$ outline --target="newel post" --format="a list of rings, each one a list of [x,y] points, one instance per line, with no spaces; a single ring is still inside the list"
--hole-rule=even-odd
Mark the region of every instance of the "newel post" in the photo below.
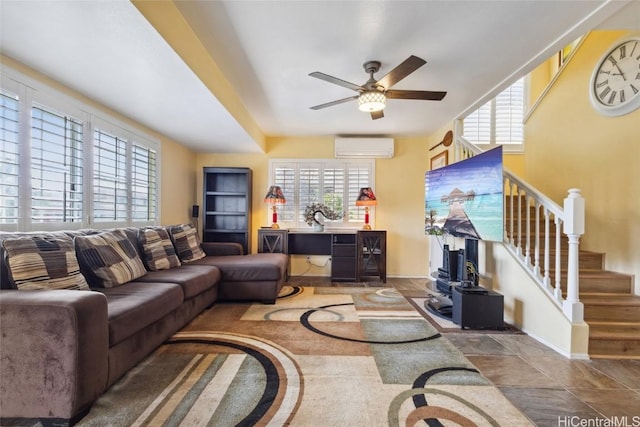
[[[583,322],[584,314],[583,304],[579,300],[579,239],[585,230],[585,202],[579,189],[569,189],[567,198],[564,199],[564,232],[568,237],[568,261],[567,284],[567,293],[566,298],[563,303],[563,311],[573,323],[578,323]]]

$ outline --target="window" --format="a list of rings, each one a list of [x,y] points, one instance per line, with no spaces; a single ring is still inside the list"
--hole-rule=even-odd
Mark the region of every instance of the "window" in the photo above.
[[[134,143],[132,149],[132,158],[131,201],[132,217],[133,221],[154,221],[156,218],[157,207],[156,166],[156,151],[141,145]]]
[[[18,224],[18,209],[19,194],[18,189],[19,145],[18,141],[19,119],[19,103],[18,96],[10,93],[3,90],[0,94],[0,133],[1,131],[0,146],[0,224]]]
[[[94,135],[93,180],[93,193],[94,197],[93,206],[94,220],[98,222],[113,221],[126,221],[127,215],[128,199],[127,195],[128,181],[126,168],[127,164],[127,144],[125,140],[95,128]]]
[[[364,208],[354,206],[361,187],[375,187],[373,181],[375,165],[374,160],[354,161],[350,162],[334,160],[296,160],[270,160],[270,182],[281,187],[286,199],[286,204],[278,207],[279,213],[279,222],[289,228],[304,228],[308,227],[304,220],[304,213],[307,205],[318,202],[323,203],[336,212],[345,214],[341,220],[325,220],[328,227],[360,227],[364,220]]]
[[[31,221],[35,223],[56,222],[81,222],[83,210],[83,122],[63,114],[51,111],[40,105],[34,105],[31,110]]]
[[[0,230],[33,230],[93,227],[112,227],[134,225],[150,225],[158,222],[158,167],[159,143],[97,112],[24,76],[2,76],[2,87],[0,109]]]
[[[524,77],[516,82],[493,99],[463,119],[463,136],[469,141],[478,145],[503,145],[507,151],[521,151],[523,144],[524,94]]]

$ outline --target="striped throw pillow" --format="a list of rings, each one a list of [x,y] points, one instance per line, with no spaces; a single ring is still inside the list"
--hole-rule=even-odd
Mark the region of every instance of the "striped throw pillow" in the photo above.
[[[206,255],[200,246],[200,240],[196,229],[191,224],[181,224],[183,225],[173,226],[168,229],[170,233],[178,256],[183,263],[187,263],[204,258]]]
[[[145,258],[144,260],[148,269],[154,271],[168,269],[180,266],[181,263],[177,255],[168,233],[164,228],[148,228],[139,230],[139,239]]]
[[[66,289],[89,290],[89,286],[80,270],[72,238],[43,237],[35,236],[12,239],[5,239],[2,244],[5,250],[10,274],[17,288],[21,290],[50,289]]]
[[[76,252],[80,263],[86,273],[92,275],[95,280],[91,280],[92,285],[108,288],[114,287],[131,281],[146,274],[146,270],[140,258],[136,249],[123,230],[115,230],[93,235],[75,237]]]

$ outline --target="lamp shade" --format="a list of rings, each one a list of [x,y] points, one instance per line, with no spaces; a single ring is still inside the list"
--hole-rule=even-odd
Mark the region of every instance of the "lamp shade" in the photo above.
[[[386,98],[383,92],[376,90],[363,91],[358,98],[359,110],[366,112],[375,112],[380,111],[384,109],[386,105]]]
[[[278,204],[285,204],[286,202],[283,192],[280,186],[270,186],[264,200],[265,203]]]
[[[360,189],[360,192],[356,201],[356,206],[372,206],[377,204],[377,200],[375,195],[373,191],[370,187],[365,187]]]

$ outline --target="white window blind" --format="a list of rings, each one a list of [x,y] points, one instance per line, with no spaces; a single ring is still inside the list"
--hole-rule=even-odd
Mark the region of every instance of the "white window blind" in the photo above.
[[[19,202],[18,180],[19,164],[19,100],[17,96],[3,90],[0,94],[0,130],[1,134],[0,145],[0,224],[17,224],[19,216],[18,202]]]
[[[38,105],[34,105],[31,110],[31,222],[36,223],[63,222],[61,223],[82,222],[83,213],[83,125],[81,121]]]
[[[320,165],[303,165],[299,167],[298,174],[298,184],[296,189],[298,194],[297,198],[298,202],[297,210],[298,212],[298,222],[303,225],[304,221],[304,213],[306,206],[312,203],[317,203],[321,202],[320,185]],[[276,185],[280,185],[277,182]]]
[[[522,144],[523,140],[524,97],[523,79],[521,79],[498,95],[495,100],[495,144]]]
[[[93,214],[95,222],[120,221],[125,221],[127,217],[128,196],[127,191],[128,184],[127,173],[127,145],[126,141],[96,128],[94,132],[93,187]]]
[[[156,151],[134,143],[132,151],[132,166],[131,171],[132,175],[131,186],[132,191],[131,198],[132,216],[134,221],[153,221],[156,217],[157,195],[156,182]]]
[[[74,98],[59,92],[39,81],[6,67],[0,77],[0,231],[54,230],[141,225],[152,225],[159,222],[159,186],[161,146],[160,142]]]
[[[297,208],[298,204],[297,200],[296,181],[296,170],[294,165],[282,164],[274,170],[274,185],[279,185],[283,192],[286,202],[284,205],[277,206],[279,214],[279,221],[289,223],[295,223],[298,214]]]
[[[522,146],[523,142],[524,96],[524,77],[506,89],[493,99],[463,119],[463,134],[466,139],[475,144],[502,145]]]
[[[487,144],[491,143],[492,115],[492,102],[490,101],[468,116],[464,118],[464,137],[471,142],[478,144]]]
[[[345,197],[347,193],[345,185],[345,168],[328,166],[323,171],[323,203],[335,212],[345,212]],[[328,222],[342,222],[341,220],[325,221]]]
[[[355,203],[359,195],[361,187],[370,187],[371,178],[369,168],[356,167],[348,167],[348,188],[347,205],[350,206],[349,213],[349,221],[364,222],[365,211],[365,207],[356,207]]]
[[[364,220],[364,209],[354,206],[361,187],[373,187],[372,178],[375,164],[373,160],[366,160],[359,162],[316,160],[270,160],[271,185],[277,185],[281,187],[286,199],[286,204],[278,207],[280,224],[290,228],[304,228],[308,227],[304,220],[304,213],[307,206],[313,203],[323,203],[336,212],[344,213],[344,218],[337,220],[325,220],[326,224],[332,227],[355,227],[361,225]]]

